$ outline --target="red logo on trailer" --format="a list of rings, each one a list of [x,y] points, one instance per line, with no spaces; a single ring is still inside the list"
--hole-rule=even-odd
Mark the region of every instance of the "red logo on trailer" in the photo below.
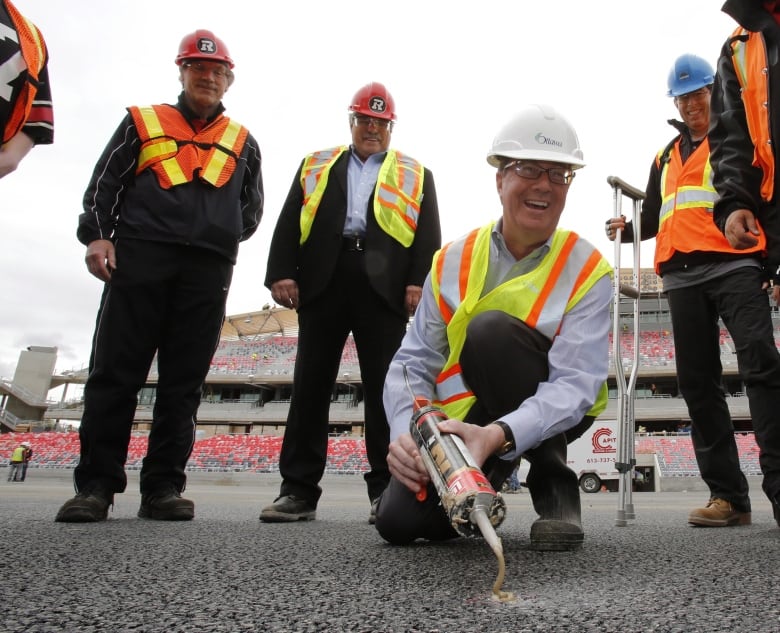
[[[616,453],[616,437],[612,430],[607,427],[597,428],[592,435],[592,444],[594,453]]]

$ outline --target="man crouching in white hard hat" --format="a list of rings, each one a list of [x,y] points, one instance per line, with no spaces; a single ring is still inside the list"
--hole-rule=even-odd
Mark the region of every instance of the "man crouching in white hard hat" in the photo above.
[[[383,396],[392,433],[387,462],[393,478],[378,504],[376,526],[382,537],[392,544],[406,545],[416,539],[443,540],[459,536],[441,503],[409,428],[414,409],[410,391],[443,409],[449,419],[438,424],[439,431],[458,435],[497,491],[522,457],[531,462],[527,483],[538,518],[531,527],[531,546],[541,550],[567,550],[581,546],[583,535],[577,475],[566,465],[567,444],[583,433],[607,404],[608,340],[612,294],[611,266],[590,243],[557,225],[576,169],[585,166],[575,130],[553,107],[533,104],[517,114],[501,129],[486,160],[496,169],[496,184],[503,211],[501,217],[443,247],[434,258],[414,320],[390,366]],[[490,517],[496,525],[503,517]]]

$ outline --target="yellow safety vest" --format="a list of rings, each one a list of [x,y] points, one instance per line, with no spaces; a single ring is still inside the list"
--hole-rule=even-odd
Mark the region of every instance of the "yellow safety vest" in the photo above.
[[[25,448],[21,446],[16,447],[12,453],[11,462],[23,462],[24,458]]]
[[[167,105],[128,108],[136,125],[141,143],[136,174],[148,168],[153,170],[161,187],[165,189],[192,181],[197,171],[199,179],[219,188],[229,181],[235,169],[249,131],[240,124],[221,115],[196,133],[177,109]]]
[[[739,26],[732,35],[731,45],[733,53],[732,58],[736,73],[741,89],[741,95],[745,110],[747,123],[754,149],[753,165],[762,169],[763,176],[760,191],[763,200],[768,201],[772,199],[773,195],[775,164],[771,132],[769,105],[769,72],[765,42],[761,34],[748,31]]]
[[[463,380],[459,359],[465,340],[467,324],[478,314],[490,310],[500,310],[518,318],[551,340],[557,335],[563,318],[585,295],[602,276],[613,274],[612,268],[599,252],[573,232],[557,229],[554,235],[550,250],[534,270],[505,282],[481,297],[488,268],[491,234],[495,223],[491,223],[444,247],[434,255],[431,278],[433,293],[447,327],[450,354],[436,381],[436,404],[444,409],[449,417],[463,420],[476,399]],[[601,388],[595,403],[588,414],[595,417],[605,409],[608,396],[606,381]]]
[[[409,247],[413,242],[417,226],[422,198],[424,178],[424,167],[414,159],[395,150],[389,150],[379,170],[374,197],[374,215],[381,229],[405,247]],[[309,236],[318,208],[327,186],[330,170],[340,156],[349,149],[346,145],[311,153],[304,160],[301,171],[300,181],[303,192],[303,202],[300,219],[300,244],[305,243]]]

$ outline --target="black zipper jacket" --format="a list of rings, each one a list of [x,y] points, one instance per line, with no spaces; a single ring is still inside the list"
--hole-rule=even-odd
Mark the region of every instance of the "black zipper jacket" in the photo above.
[[[777,203],[780,186],[780,164],[778,160],[778,150],[780,122],[780,26],[764,8],[760,0],[727,0],[721,9],[747,30],[761,33],[766,43],[769,63],[769,110],[771,114],[770,125],[775,155],[775,179],[773,200],[763,201],[760,194],[762,170],[752,165],[754,150],[748,128],[739,84],[732,59],[731,38],[724,44],[719,58],[711,102],[711,127],[709,133],[713,182],[718,194],[713,213],[714,220],[723,232],[728,215],[739,209],[752,210],[766,234],[768,255],[765,264],[771,277],[778,281],[777,271],[780,264],[780,212]]]
[[[128,113],[113,135],[97,163],[83,199],[84,212],[79,217],[77,237],[85,246],[96,239],[138,239],[198,247],[216,251],[235,264],[239,242],[250,237],[258,227],[263,211],[263,187],[260,150],[252,134],[248,135],[232,177],[224,186],[217,188],[196,178],[191,182],[165,189],[160,186],[152,169],[147,169],[136,176],[135,172],[140,148],[140,140],[132,116]],[[175,106],[189,122],[195,119],[195,114],[183,103],[183,93]],[[222,104],[215,116],[224,111]]]

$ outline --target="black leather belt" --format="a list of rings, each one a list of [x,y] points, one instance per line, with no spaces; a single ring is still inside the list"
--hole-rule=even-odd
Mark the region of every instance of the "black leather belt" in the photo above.
[[[365,250],[365,237],[361,236],[343,236],[342,241],[342,250],[346,251],[355,252],[361,252]]]

